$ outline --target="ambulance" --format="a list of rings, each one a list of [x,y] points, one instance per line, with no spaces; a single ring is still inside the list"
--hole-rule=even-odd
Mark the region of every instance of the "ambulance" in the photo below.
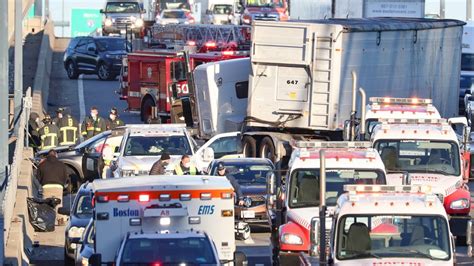
[[[311,219],[318,211],[320,190],[319,181],[319,169],[320,161],[319,152],[322,148],[327,150],[326,162],[328,170],[327,189],[326,199],[330,208],[335,207],[338,196],[343,193],[343,185],[356,183],[369,184],[385,184],[385,167],[379,155],[369,142],[332,142],[301,141],[293,143],[293,152],[289,164],[285,185],[281,186],[283,182],[273,174],[270,178],[267,194],[269,199],[267,204],[269,221],[272,229],[271,239],[273,248],[273,259],[282,265],[294,265],[297,261],[300,252],[306,252],[309,248],[309,230]]]
[[[96,180],[92,185],[94,210],[93,225],[96,233],[95,240],[95,256],[89,258],[96,264],[98,259],[101,263],[116,263],[118,258],[123,258],[117,250],[123,250],[127,241],[139,238],[155,239],[188,237],[192,235],[197,238],[210,237],[217,252],[220,263],[231,263],[235,256],[242,259],[242,253],[236,253],[236,246],[234,236],[234,202],[233,187],[225,177],[193,176],[140,176],[116,179]],[[164,260],[155,262],[164,264],[172,262],[165,260],[172,254],[156,254]],[[199,262],[202,258],[194,258],[190,263]],[[160,252],[160,249],[156,248],[155,252]]]
[[[455,241],[449,227],[448,217],[444,209],[443,204],[436,195],[431,193],[429,186],[398,186],[376,185],[372,186],[346,185],[343,189],[347,192],[340,196],[337,202],[337,206],[330,215],[332,219],[332,225],[322,225],[318,216],[311,220],[311,247],[309,252],[300,256],[302,265],[441,265],[455,265]],[[327,231],[326,226],[332,227],[328,243],[321,241]],[[327,250],[325,254],[320,253],[321,250]]]
[[[436,107],[432,103],[432,99],[410,98],[377,97],[369,97],[369,103],[366,108],[365,119],[366,123],[365,124],[366,128],[365,133],[365,140],[370,140],[370,137],[376,125],[380,123],[379,119],[398,119],[410,117],[410,118],[431,119],[437,119],[441,118],[440,114]]]
[[[459,242],[463,243],[466,236],[467,224],[470,219],[470,192],[464,181],[469,175],[469,164],[463,155],[466,142],[461,144],[456,134],[446,119],[390,119],[381,121],[382,123],[375,128],[371,138],[374,147],[379,153],[386,167],[388,185],[401,185],[405,184],[420,185],[432,185],[433,192],[443,203],[446,211],[449,215],[451,230]]]

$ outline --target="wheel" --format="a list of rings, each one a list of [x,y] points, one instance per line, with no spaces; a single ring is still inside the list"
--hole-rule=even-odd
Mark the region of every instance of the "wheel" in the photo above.
[[[65,248],[64,253],[64,265],[67,266],[71,266],[75,265],[75,260],[69,257]]]
[[[261,144],[260,142],[259,157],[264,158],[270,159],[273,163],[276,161],[275,148],[272,139],[269,137],[264,137],[266,138],[263,138]]]
[[[66,66],[67,75],[69,79],[77,79],[79,75],[78,70],[76,66],[73,61],[69,60]]]
[[[111,79],[116,77],[115,76],[111,74],[110,69],[105,63],[101,63],[98,68],[97,73],[98,76],[100,80],[113,80]]]
[[[141,112],[141,120],[146,123],[149,124],[153,122],[151,118],[152,117],[151,114],[152,107],[156,106],[155,105],[154,101],[150,98],[147,98],[142,105]]]
[[[455,241],[457,246],[467,246],[466,239],[467,241],[466,236],[456,236],[456,241]]]
[[[81,179],[77,173],[72,167],[68,166],[67,167],[68,182],[68,186],[67,190],[69,193],[73,193],[77,192],[82,183],[81,180]]]
[[[244,156],[250,158],[255,158],[256,156],[256,141],[253,137],[249,136],[244,136],[242,142],[242,147]]]

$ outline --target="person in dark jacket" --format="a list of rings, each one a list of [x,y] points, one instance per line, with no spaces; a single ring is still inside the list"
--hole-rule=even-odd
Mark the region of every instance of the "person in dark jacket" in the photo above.
[[[106,131],[106,124],[105,120],[101,117],[100,118],[99,113],[97,107],[92,107],[90,112],[90,116],[87,117],[83,122],[81,128],[81,133],[84,138],[84,140],[86,140],[105,131]]]
[[[243,198],[243,194],[241,190],[240,185],[237,181],[234,176],[230,175],[227,171],[223,163],[221,161],[218,165],[216,175],[219,176],[226,176],[226,177],[229,181],[233,187],[236,194],[237,201],[238,205],[243,205],[244,203]]]
[[[41,140],[39,132],[40,126],[40,119],[39,115],[35,112],[32,112],[29,119],[28,124],[29,142],[29,146],[33,148],[35,153],[37,151],[41,144]]]
[[[110,112],[109,117],[106,122],[106,124],[107,130],[111,130],[116,128],[117,127],[124,126],[125,124],[119,117],[117,108],[113,107]]]
[[[40,149],[43,150],[49,150],[54,148],[58,146],[59,138],[59,130],[57,126],[52,123],[52,119],[49,115],[45,115],[45,116],[43,120],[44,126],[39,130],[39,134],[41,139],[41,145]]]
[[[161,156],[159,160],[154,163],[149,173],[149,175],[164,175],[166,172],[166,168],[168,165],[170,161],[170,156],[168,153],[164,152]]]
[[[46,159],[39,165],[38,172],[38,180],[41,185],[43,189],[43,199],[52,198],[57,198],[61,200],[61,203],[56,206],[56,213],[58,208],[62,207],[63,191],[68,177],[67,168],[65,164],[57,159],[57,152],[53,149],[48,152]],[[64,217],[57,214],[57,220],[59,225],[64,224]]]
[[[53,123],[58,127],[59,131],[59,146],[68,146],[75,145],[79,138],[79,132],[78,123],[75,118],[73,118],[70,114],[66,114],[63,108],[58,108],[56,112],[57,113],[57,117],[53,119]]]

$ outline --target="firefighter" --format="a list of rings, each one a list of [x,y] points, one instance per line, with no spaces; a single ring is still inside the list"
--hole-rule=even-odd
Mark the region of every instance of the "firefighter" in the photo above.
[[[59,137],[58,138],[59,132],[59,130],[57,126],[53,124],[50,115],[45,115],[45,117],[43,120],[44,125],[39,131],[40,136],[41,140],[41,144],[40,149],[43,150],[49,150],[57,146]]]
[[[32,112],[29,119],[28,124],[29,142],[29,146],[33,148],[35,152],[37,151],[41,144],[41,139],[39,134],[40,126],[40,119],[39,115],[35,112]]]
[[[105,120],[101,117],[99,115],[97,107],[92,107],[91,109],[90,116],[85,119],[82,124],[81,133],[85,140],[86,140],[92,137],[101,133],[106,130],[106,124]]]
[[[68,114],[64,114],[64,108],[58,108],[57,112],[57,117],[52,121],[59,129],[59,146],[69,146],[74,145],[77,143],[79,135],[78,123],[72,116]]]
[[[191,164],[189,155],[183,155],[181,159],[179,164],[176,165],[173,174],[176,175],[196,175],[200,174],[196,167],[195,166]]]
[[[124,126],[125,124],[123,121],[118,118],[119,117],[118,113],[117,108],[113,107],[110,112],[109,117],[107,120],[106,125],[107,123],[107,130],[112,130],[116,128],[117,127]]]

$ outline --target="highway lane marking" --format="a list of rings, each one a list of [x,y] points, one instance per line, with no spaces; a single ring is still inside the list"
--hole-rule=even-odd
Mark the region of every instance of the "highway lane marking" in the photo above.
[[[81,74],[78,79],[78,98],[79,102],[80,118],[79,123],[83,123],[81,122],[84,121],[85,117],[85,107],[84,94],[83,79],[83,75]]]

